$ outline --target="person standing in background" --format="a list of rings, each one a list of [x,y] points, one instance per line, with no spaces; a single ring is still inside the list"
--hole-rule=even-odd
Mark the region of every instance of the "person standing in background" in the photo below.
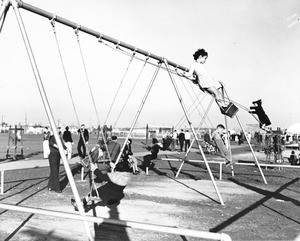
[[[191,136],[188,130],[186,130],[185,135],[185,152],[187,152],[187,150],[188,150],[190,146],[190,142]]]
[[[78,155],[83,159],[85,158],[86,154],[86,145],[88,144],[89,138],[89,134],[87,129],[86,129],[84,124],[82,124],[80,129],[78,131],[79,135],[80,135],[77,147]]]
[[[65,143],[65,145],[67,149],[67,158],[70,159],[71,159],[72,155],[72,149],[73,141],[71,132],[69,131],[69,127],[67,126],[66,125],[65,130],[63,134],[63,139]]]
[[[45,127],[43,131],[43,155],[45,159],[47,159],[50,153],[49,144],[50,132],[48,128],[49,127]]]
[[[182,128],[181,131],[178,136],[180,146],[180,150],[182,153],[183,149],[183,148],[185,140],[185,134]]]
[[[59,178],[59,170],[61,155],[60,155],[56,140],[55,139],[54,135],[51,135],[49,138],[49,149],[50,147],[49,161],[50,173],[48,185],[48,191],[53,191],[59,193],[63,192],[61,190]],[[62,140],[63,147],[66,151],[66,147],[64,145],[63,141]]]
[[[176,144],[178,136],[178,135],[176,130],[174,130],[172,134],[172,140],[171,147],[172,151],[175,151],[176,149]]]

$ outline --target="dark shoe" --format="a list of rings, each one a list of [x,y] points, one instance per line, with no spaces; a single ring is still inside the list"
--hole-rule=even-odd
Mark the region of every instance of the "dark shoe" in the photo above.
[[[77,204],[74,198],[71,198],[71,203],[74,207],[75,211],[79,211],[78,210]],[[81,199],[82,206],[83,204],[84,209],[86,209],[87,203],[86,199],[84,198]]]
[[[220,107],[220,110],[222,114],[225,114],[226,107]]]
[[[74,198],[71,198],[71,203],[74,207],[75,211],[79,211],[78,210],[77,204]]]
[[[153,169],[155,165],[154,163],[151,163],[149,167],[149,169]]]

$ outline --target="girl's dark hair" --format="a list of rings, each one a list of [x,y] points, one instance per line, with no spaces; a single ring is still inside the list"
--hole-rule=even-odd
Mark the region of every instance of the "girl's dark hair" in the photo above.
[[[196,60],[200,57],[198,56],[208,56],[208,53],[203,49],[199,49],[193,54],[194,60]]]

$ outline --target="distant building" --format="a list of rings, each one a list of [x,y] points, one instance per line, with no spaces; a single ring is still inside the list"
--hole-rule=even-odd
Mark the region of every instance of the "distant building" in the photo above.
[[[32,125],[34,126],[29,125],[26,130],[25,133],[28,134],[42,134],[43,132],[44,127],[39,125]]]

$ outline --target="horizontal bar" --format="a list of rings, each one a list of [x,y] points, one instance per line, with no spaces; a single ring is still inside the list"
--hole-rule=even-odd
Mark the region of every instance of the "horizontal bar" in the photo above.
[[[291,165],[277,164],[267,164],[261,163],[258,165],[265,167],[277,167],[292,168],[300,168],[300,166]],[[243,165],[256,166],[256,164],[252,163],[236,163],[233,165]]]
[[[182,162],[183,160],[184,159],[176,158],[161,158],[161,160],[168,161],[175,161]],[[158,160],[159,160],[159,159],[158,158]]]
[[[268,167],[276,167],[293,168],[300,168],[300,166],[290,165],[278,164],[274,164],[260,163],[259,166]],[[258,166],[254,163],[249,163],[237,162],[232,165],[250,166]],[[208,163],[213,163],[220,164],[220,163],[225,165],[225,162],[221,161],[208,161]],[[199,162],[203,163],[205,161],[201,160],[187,160],[184,162]],[[167,160],[166,157],[165,160]]]
[[[96,223],[102,223],[117,226],[133,228],[160,232],[172,234],[182,235],[214,240],[231,241],[230,235],[223,233],[216,233],[187,229],[172,227],[153,224],[149,224],[140,222],[136,222],[121,220],[111,219],[99,217],[87,216],[81,216],[76,214],[58,211],[48,210],[43,209],[26,207],[0,203],[0,208],[3,209],[24,212],[32,213],[69,219],[81,221],[86,221]]]
[[[161,160],[168,161],[176,161],[181,162],[184,160],[179,158],[178,159],[176,158],[161,158]],[[185,162],[199,162],[203,163],[205,161],[203,160],[185,160]],[[222,163],[226,164],[222,161],[211,161],[209,160],[206,162],[211,163],[217,163],[217,164],[221,163],[224,164]]]
[[[20,0],[19,2],[18,0],[18,7],[39,15],[43,17],[50,19],[48,20],[55,19],[55,21],[72,28],[77,29],[85,33],[101,39],[119,46],[130,50],[143,55],[148,56],[153,59],[162,62],[164,61],[164,57],[162,57],[131,45],[124,42],[118,40],[114,38],[101,33],[101,32],[96,31],[69,20],[51,13],[44,10],[31,5]],[[183,71],[188,71],[188,68],[185,67],[177,64],[174,62],[167,60],[167,61],[170,66],[174,67]]]

